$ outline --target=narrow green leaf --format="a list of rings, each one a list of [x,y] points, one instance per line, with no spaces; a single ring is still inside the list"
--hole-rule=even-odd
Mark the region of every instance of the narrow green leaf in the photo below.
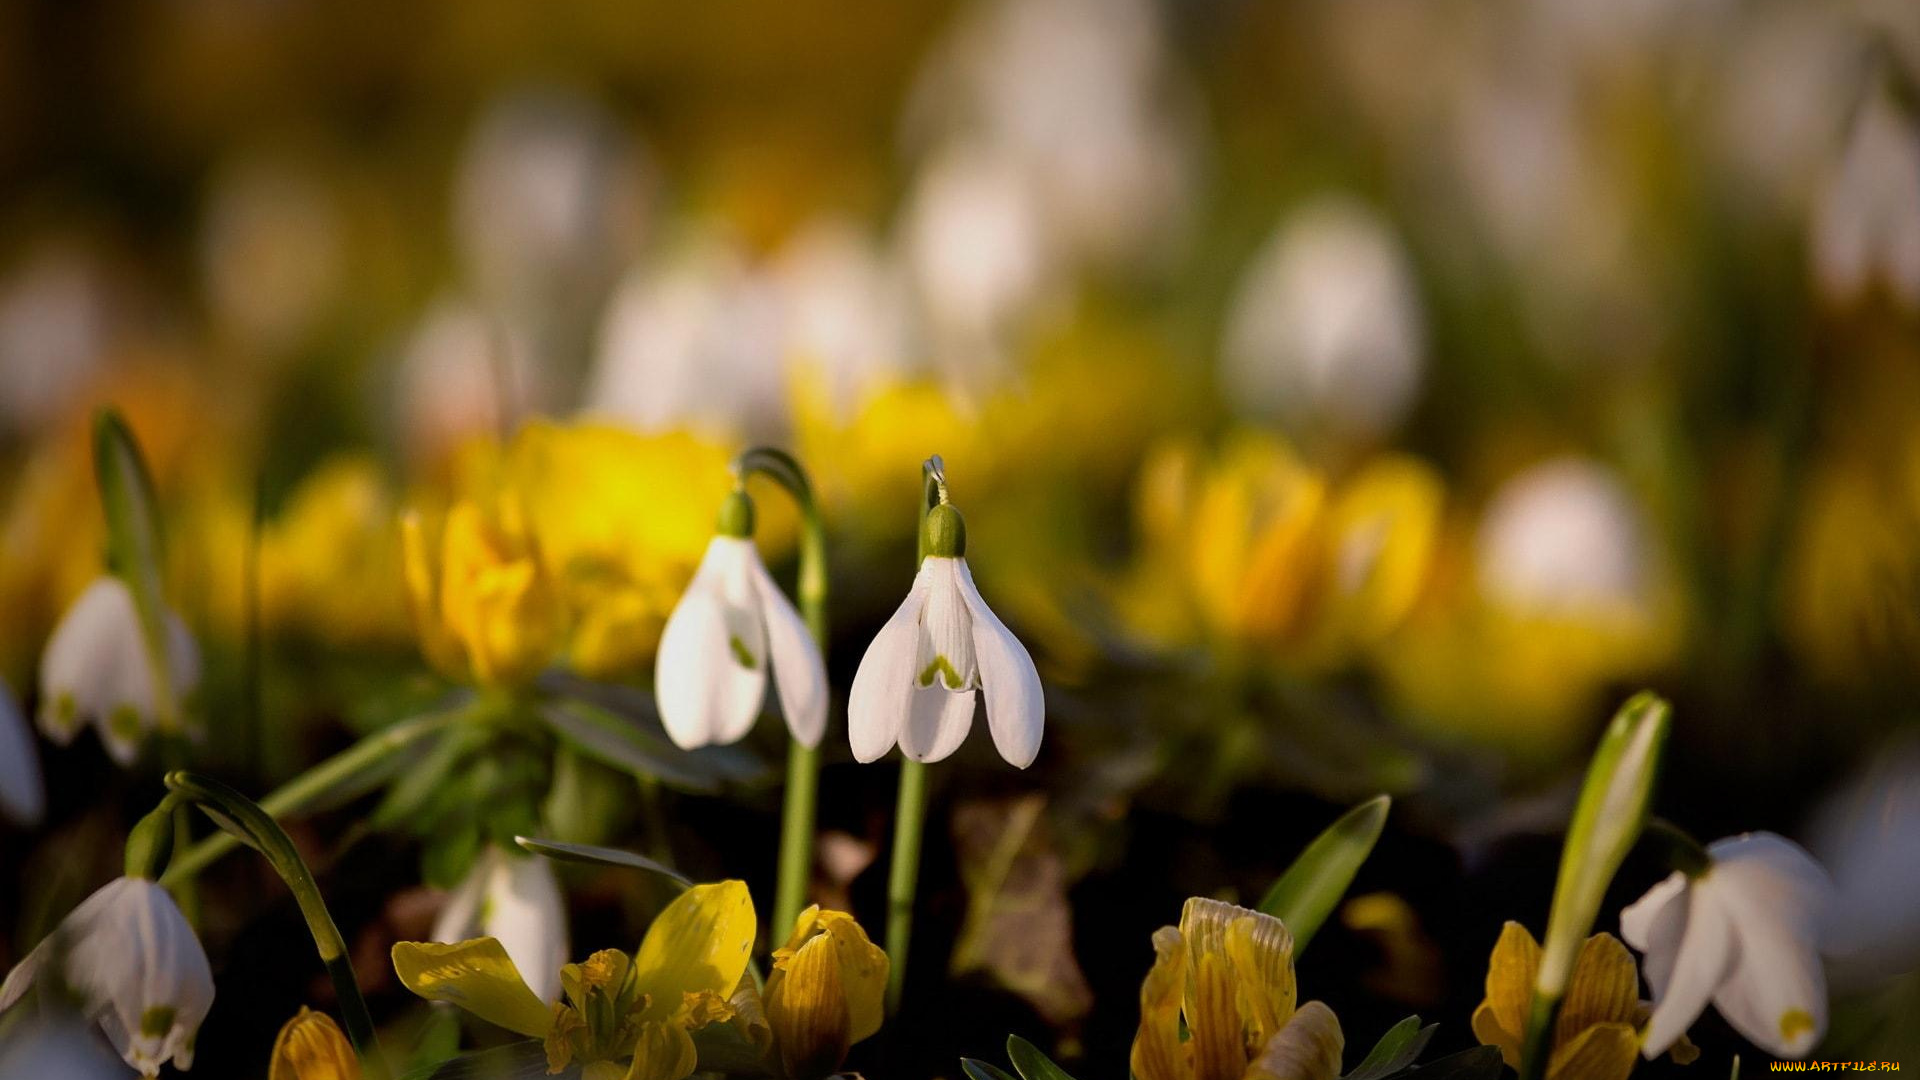
[[[1352,808],[1315,839],[1273,885],[1261,901],[1257,909],[1282,920],[1292,934],[1296,959],[1335,907],[1380,837],[1391,805],[1391,798],[1383,794]]]
[[[1499,1048],[1494,1046],[1480,1046],[1439,1058],[1423,1066],[1411,1066],[1392,1074],[1387,1080],[1500,1080],[1506,1069]]]
[[[639,870],[663,879],[672,885],[676,892],[692,886],[692,881],[677,871],[654,860],[624,850],[521,836],[516,836],[514,842],[529,852],[560,861],[616,866]]]
[[[539,1040],[523,1040],[492,1048],[471,1052],[439,1063],[422,1065],[404,1074],[401,1080],[544,1080],[548,1075],[545,1052]]]
[[[963,1070],[971,1080],[1017,1080],[1014,1076],[990,1063],[977,1059],[962,1057],[961,1062]]]
[[[1007,1047],[1009,1058],[1023,1080],[1074,1080],[1071,1076],[1031,1043],[1016,1035],[1009,1035]]]
[[[1408,1016],[1388,1030],[1360,1064],[1346,1076],[1345,1080],[1380,1080],[1413,1064],[1424,1049],[1437,1029],[1437,1024],[1422,1027],[1418,1016]]]
[[[693,793],[712,793],[726,783],[750,784],[765,778],[768,767],[756,757],[737,746],[707,747],[692,751],[682,750],[665,737],[632,720],[586,700],[546,702],[538,712],[548,725],[578,750],[614,768],[640,776],[654,778],[670,786]]]
[[[180,714],[168,656],[166,614],[162,590],[164,558],[158,503],[148,467],[130,430],[115,410],[103,407],[95,416],[93,439],[95,473],[106,524],[109,568],[126,584],[134,602],[155,693],[156,723],[161,731],[178,731]]]

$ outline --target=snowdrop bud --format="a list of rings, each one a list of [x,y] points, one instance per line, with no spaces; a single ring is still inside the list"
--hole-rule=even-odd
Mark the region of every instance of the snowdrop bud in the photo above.
[[[158,709],[149,660],[131,591],[118,577],[104,576],[94,580],[68,610],[51,637],[42,658],[40,727],[51,739],[64,745],[88,722],[94,723],[111,756],[123,767],[137,758],[143,741],[156,724]],[[201,673],[198,648],[181,618],[169,610],[165,615],[167,660],[173,692],[183,700],[197,687]]]
[[[107,884],[83,901],[52,934],[21,961],[0,985],[0,1012],[23,997],[46,965],[63,956],[65,984],[83,996],[87,1010],[128,1065],[153,1078],[167,1060],[183,1071],[192,1065],[195,1037],[212,1004],[214,988],[208,960],[189,923],[164,888],[144,878],[123,877]]]
[[[545,1002],[556,1001],[560,994],[560,968],[567,962],[569,949],[565,907],[551,866],[546,859],[510,853],[491,845],[482,852],[460,885],[454,890],[433,927],[432,938],[435,942],[456,943],[478,937],[496,938],[536,994]]]

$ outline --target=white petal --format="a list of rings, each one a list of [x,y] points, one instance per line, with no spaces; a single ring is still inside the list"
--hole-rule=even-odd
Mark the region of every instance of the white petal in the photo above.
[[[1674,902],[1654,926],[1648,965],[1650,982],[1655,988],[1655,1007],[1643,1037],[1643,1053],[1650,1060],[1664,1052],[1692,1025],[1725,980],[1735,961],[1737,948],[1730,920],[1717,904],[1705,901],[1696,884],[1682,899]],[[1663,957],[1659,982],[1653,982],[1654,957]]]
[[[1620,917],[1622,937],[1630,946],[1645,953],[1651,953],[1656,930],[1675,902],[1681,903],[1683,910],[1688,881],[1686,875],[1676,871],[1654,886],[1636,902],[1623,910]]]
[[[564,905],[551,864],[542,857],[517,855],[495,849],[496,857],[486,890],[486,916],[480,932],[499,940],[530,988],[545,1001],[558,1000],[561,991],[560,969],[568,960],[568,937]]]
[[[1037,755],[1043,735],[1045,703],[1039,675],[1027,649],[983,602],[964,559],[960,559],[958,578],[962,596],[972,617],[974,641],[989,730],[1002,757],[1017,768],[1027,768]]]
[[[482,905],[497,853],[493,847],[487,847],[476,856],[466,875],[447,896],[429,934],[430,941],[442,943],[457,943],[477,936],[480,932]]]
[[[1827,988],[1818,950],[1818,930],[1832,893],[1824,871],[1804,850],[1775,834],[1759,833],[1717,842],[1708,849],[1715,859],[1715,866],[1702,885],[1731,920],[1739,945],[1736,964],[1714,1001],[1729,1023],[1757,1045],[1780,1057],[1801,1057],[1824,1036],[1827,1018]]]
[[[117,670],[145,662],[131,596],[124,583],[110,575],[95,579],[66,611],[43,651],[40,668],[40,725],[50,738],[64,745],[80,728],[107,710],[109,686]]]
[[[740,633],[755,633],[729,611],[729,591],[746,578],[735,538],[714,537],[692,581],[664,627],[656,658],[655,693],[664,728],[676,744],[687,750],[712,743],[736,741],[750,729],[764,699],[766,672],[762,630],[743,640]],[[736,655],[736,643],[746,656]],[[751,658],[751,666],[740,661]]]
[[[928,687],[913,687],[907,719],[900,732],[899,744],[903,753],[910,759],[921,762],[939,761],[953,754],[962,743],[970,729],[976,701],[976,690],[952,691],[936,685]]]
[[[89,999],[105,1033],[129,1064],[151,1076],[169,1058],[181,1069],[191,1064],[193,1039],[212,1004],[214,989],[208,960],[190,925],[164,888],[149,880],[122,877],[96,893],[105,903],[83,914],[80,908],[62,925],[73,927],[72,949],[67,962],[68,980]],[[148,1030],[144,1022],[151,1010],[162,1007],[172,1010],[171,1022],[162,1030]]]
[[[32,828],[38,824],[44,812],[44,788],[37,751],[32,734],[9,687],[0,679],[0,811],[23,828]]]
[[[910,708],[918,646],[920,616],[923,612],[930,571],[925,560],[906,599],[877,634],[862,659],[849,692],[848,717],[849,739],[854,758],[863,763],[874,761],[885,755],[897,743]]]
[[[748,565],[764,619],[772,668],[781,708],[794,739],[810,749],[818,747],[824,734],[828,709],[828,688],[823,658],[817,645],[797,610],[770,576],[756,553]]]
[[[930,556],[923,562],[923,571],[927,576],[927,603],[923,614],[915,665],[917,687],[941,686],[949,690],[971,690],[977,685],[972,623],[959,583],[959,574],[965,561],[957,558]]]

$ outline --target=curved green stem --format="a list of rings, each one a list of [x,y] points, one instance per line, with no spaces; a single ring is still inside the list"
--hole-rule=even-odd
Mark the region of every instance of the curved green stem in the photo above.
[[[263,808],[225,784],[184,771],[174,771],[165,778],[170,791],[199,806],[226,832],[261,853],[288,886],[306,919],[315,947],[333,982],[346,1032],[369,1080],[384,1080],[389,1074],[367,1006],[359,990],[347,946],[327,908],[311,872],[286,834]]]
[[[356,776],[376,766],[395,753],[428,736],[438,732],[464,713],[456,709],[409,719],[367,737],[276,789],[257,804],[262,811],[276,818],[295,813],[338,791]],[[171,887],[187,880],[236,847],[239,840],[222,831],[177,854],[159,883]]]
[[[886,949],[890,964],[885,1010],[890,1015],[897,1013],[904,984],[928,798],[927,765],[910,759],[903,762],[900,778],[888,886],[888,905],[886,931]]]
[[[733,463],[733,471],[742,481],[754,472],[769,477],[785,489],[799,507],[802,517],[796,590],[798,608],[824,659],[827,651],[827,615],[828,576],[824,523],[805,470],[789,453],[770,447],[753,447],[741,453]],[[819,772],[819,751],[792,739],[789,749],[772,938],[779,941],[793,926],[802,908],[812,867]]]

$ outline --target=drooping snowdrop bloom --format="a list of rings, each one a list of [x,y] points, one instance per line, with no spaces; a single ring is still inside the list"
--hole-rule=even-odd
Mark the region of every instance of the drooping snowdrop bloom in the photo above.
[[[83,725],[94,722],[110,755],[124,767],[136,760],[145,736],[156,727],[161,710],[133,596],[126,584],[117,577],[103,576],[95,580],[71,606],[55,630],[41,659],[40,680],[42,702],[38,718],[41,729],[56,742],[66,745]],[[179,615],[169,610],[165,616],[167,672],[176,703],[196,688],[200,677],[200,659],[196,643]]]
[[[192,1066],[195,1037],[212,1004],[214,989],[209,962],[191,927],[167,891],[152,880],[123,876],[96,891],[69,914],[58,929],[22,960],[0,985],[0,1012],[23,997],[47,965],[64,956],[63,982],[83,999],[86,1011],[127,1063],[147,1077],[155,1077],[166,1060],[183,1070]]]
[[[1650,526],[1615,472],[1590,459],[1568,456],[1535,465],[1501,486],[1490,503],[1476,541],[1476,558],[1482,584],[1490,597],[1507,608],[1532,614],[1572,618],[1603,618],[1636,612],[1647,605],[1652,586]]]
[[[907,599],[879,632],[862,659],[851,688],[848,719],[853,753],[862,763],[877,760],[897,744],[908,758],[921,762],[939,761],[956,751],[971,727],[977,692],[984,691],[988,725],[996,748],[1009,763],[1024,769],[1036,758],[1043,734],[1044,698],[1038,673],[1027,650],[980,598],[965,557],[965,528],[959,512],[944,500],[927,513],[924,525],[926,553]]]
[[[769,669],[793,739],[810,749],[818,746],[824,732],[827,710],[827,683],[823,658],[803,619],[766,570],[752,539],[754,509],[745,491],[734,491],[723,506],[718,527],[689,586],[665,624],[656,658],[655,689],[662,722],[675,744],[687,749],[739,741],[751,728],[764,700]]]
[[[1762,832],[1721,839],[1707,847],[1708,865],[1693,876],[1678,870],[1621,913],[1622,937],[1645,955],[1644,969],[1656,1003],[1643,1037],[1642,1053],[1651,1060],[1682,1036],[1710,1001],[1744,1037],[1779,1057],[1801,1057],[1823,1038],[1827,1021],[1827,989],[1818,946],[1819,931],[1832,891],[1826,872],[1803,849],[1778,835]]]
[[[32,734],[9,687],[0,679],[0,814],[22,826],[30,828],[38,824],[44,811],[44,787]]]
[[[432,929],[432,940],[449,944],[481,936],[496,939],[519,969],[527,974],[528,984],[544,1003],[557,1000],[560,993],[560,967],[566,963],[569,948],[565,908],[553,870],[546,859],[509,852],[491,845],[480,854],[465,878],[449,897]]]

